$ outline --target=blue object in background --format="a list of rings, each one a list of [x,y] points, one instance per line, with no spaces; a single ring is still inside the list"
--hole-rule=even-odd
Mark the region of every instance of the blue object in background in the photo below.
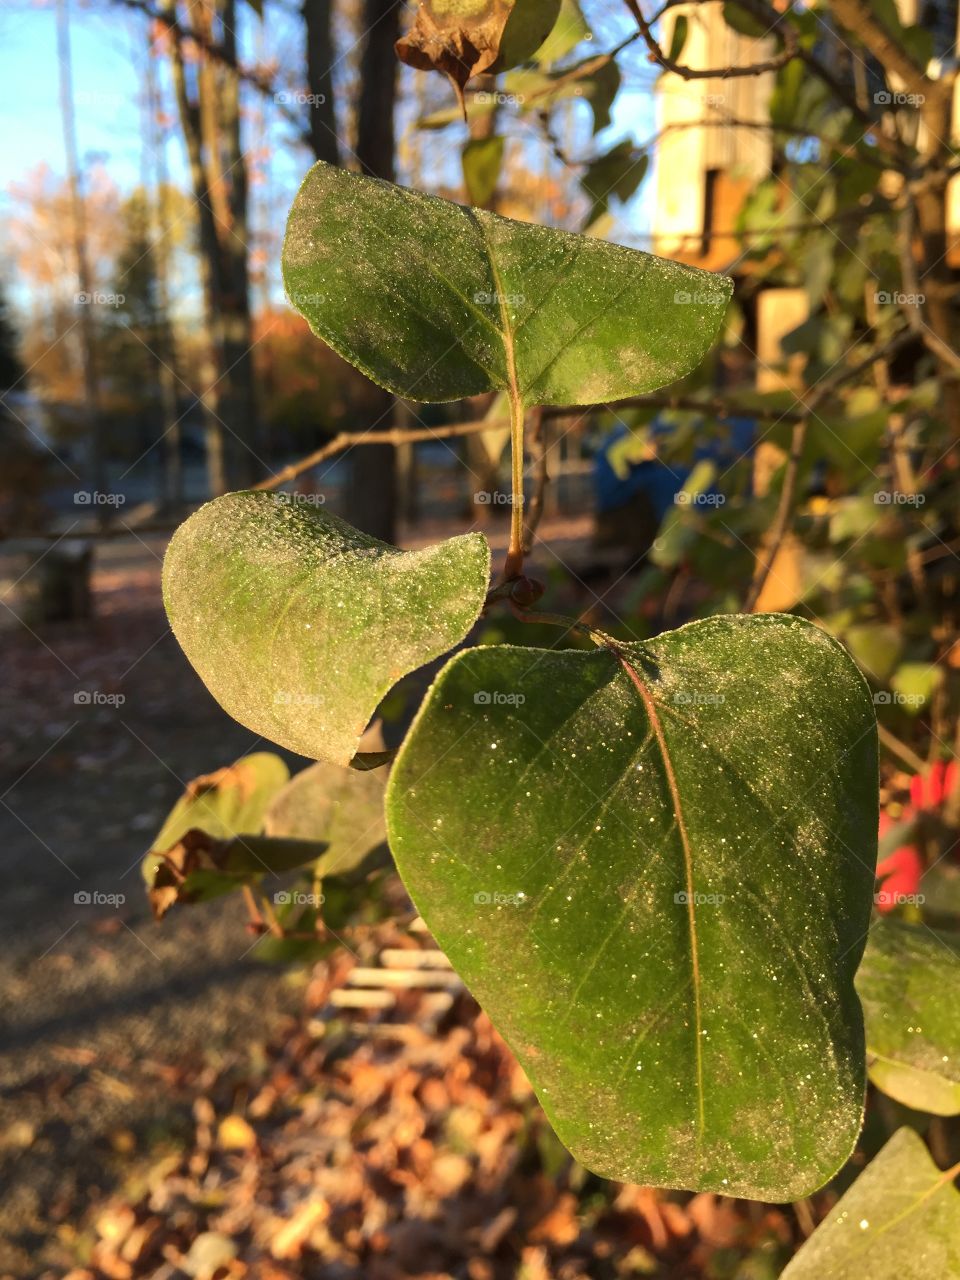
[[[614,470],[609,460],[609,448],[631,433],[626,425],[618,423],[605,438],[595,458],[594,483],[597,512],[603,514],[629,504],[635,497],[643,495],[659,523],[674,503],[675,496],[683,487],[693,467],[678,464],[670,465],[657,459],[629,464],[628,476],[621,479]],[[709,461],[715,464],[719,475],[745,456],[752,454],[756,441],[756,423],[754,419],[737,417],[721,420],[721,424],[726,430],[724,435],[703,441],[695,448],[694,462]],[[653,438],[669,436],[674,426],[657,417],[650,426]]]

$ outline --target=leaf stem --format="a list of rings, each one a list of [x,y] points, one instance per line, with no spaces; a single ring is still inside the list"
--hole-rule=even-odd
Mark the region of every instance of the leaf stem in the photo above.
[[[508,603],[512,612],[517,619],[522,622],[562,627],[566,631],[572,631],[585,635],[600,648],[609,647],[612,643],[609,637],[585,624],[558,614],[534,611],[520,607],[512,600],[508,599]]]
[[[524,408],[515,380],[512,376],[509,390],[510,410],[511,468],[511,528],[509,545],[503,571],[504,582],[521,576],[523,569],[524,558],[523,539],[523,500],[524,424]]]

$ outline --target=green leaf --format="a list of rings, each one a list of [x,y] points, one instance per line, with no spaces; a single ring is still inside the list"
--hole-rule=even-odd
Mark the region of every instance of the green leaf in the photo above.
[[[152,853],[167,852],[190,830],[200,830],[216,839],[229,839],[237,835],[258,833],[263,830],[264,816],[273,797],[289,781],[289,771],[284,761],[274,753],[258,752],[243,757],[232,765],[192,780],[166,819],[152,846]]]
[[[940,1115],[960,1114],[960,935],[915,926],[893,919],[880,919],[873,926],[856,983],[864,1011],[870,1078],[878,1088],[906,1106]]]
[[[920,713],[943,682],[944,678],[943,668],[934,663],[907,662],[900,665],[893,674],[890,680],[890,687],[898,694],[897,703],[902,706],[911,714],[916,715]]]
[[[588,226],[607,211],[610,198],[615,197],[623,203],[633,196],[646,174],[649,163],[649,156],[636,150],[631,139],[624,139],[605,154],[592,161],[587,167],[580,181],[581,186],[593,203],[584,224]]]
[[[364,534],[323,510],[267,492],[240,492],[213,500],[188,519],[173,535],[164,562],[164,599],[173,632],[209,690],[230,715],[257,733],[305,756],[347,765],[380,699],[402,676],[451,649],[465,637],[480,613],[487,591],[490,557],[484,537],[469,533],[417,551],[403,552]]]
[[[269,836],[306,840],[323,840],[328,847],[313,867],[317,876],[343,875],[354,871],[374,855],[386,854],[386,834],[383,810],[385,779],[382,771],[361,772],[319,762],[296,774],[275,797],[265,817],[265,830]]]
[[[466,191],[471,203],[480,206],[487,206],[495,194],[502,164],[505,140],[503,136],[494,136],[468,141],[462,150],[462,166]]]
[[[735,0],[722,5],[723,18],[726,24],[737,33],[749,38],[758,39],[767,34],[769,27],[752,16],[737,4]]]
[[[687,39],[689,28],[689,22],[686,14],[679,14],[676,18],[673,28],[668,56],[670,61],[677,62],[681,55]]]
[[[875,623],[865,623],[851,626],[846,630],[843,639],[853,656],[864,671],[881,685],[887,683],[896,667],[903,647],[903,636],[893,624]]]
[[[616,60],[612,58],[598,66],[598,55],[591,55],[570,67],[545,73],[538,69],[526,69],[509,73],[505,78],[504,88],[510,94],[516,96],[523,111],[548,111],[561,102],[573,99],[579,99],[589,104],[593,114],[593,135],[611,124],[611,108],[621,85],[621,76]]]
[[[397,758],[386,794],[390,847],[412,898],[440,945],[517,1054],[561,1140],[586,1167],[607,1178],[771,1200],[803,1197],[827,1180],[849,1157],[859,1132],[864,1092],[864,1031],[853,979],[868,929],[876,861],[878,741],[869,690],[845,651],[826,633],[799,618],[771,615],[711,618],[640,644],[591,651],[482,648],[458,653],[438,676]]]
[[[577,0],[561,0],[559,16],[550,34],[533,56],[532,60],[541,66],[548,67],[564,57],[583,41],[591,37],[590,30]]]
[[[960,1275],[960,1196],[952,1182],[959,1170],[940,1172],[920,1137],[910,1128],[899,1129],[835,1206],[783,1272],[780,1280],[935,1280],[956,1280]]]
[[[716,336],[732,287],[728,279],[619,246],[474,210],[319,163],[310,170],[290,212],[284,250],[284,276],[288,296],[318,336],[366,374],[395,393],[415,399],[444,401],[489,391],[510,390],[528,404],[597,403],[651,390],[684,375],[697,365]]]
[[[313,840],[275,839],[253,834],[218,840],[197,828],[186,833],[175,846],[161,854],[151,853],[144,862],[143,871],[152,908],[157,919],[161,919],[174,904],[203,902],[261,880],[265,874],[281,874],[317,860],[324,853],[325,845]]]

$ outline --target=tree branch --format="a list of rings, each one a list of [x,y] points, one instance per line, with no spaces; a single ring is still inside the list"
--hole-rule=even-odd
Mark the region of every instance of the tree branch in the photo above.
[[[637,24],[639,32],[649,52],[651,59],[662,67],[686,80],[715,79],[727,79],[758,75],[779,70],[800,54],[796,34],[792,27],[782,21],[782,16],[773,9],[769,32],[782,40],[783,48],[780,53],[770,58],[742,66],[730,66],[722,68],[693,68],[680,64],[666,54],[652,33],[651,26],[643,16],[637,0],[625,0],[626,5]]]

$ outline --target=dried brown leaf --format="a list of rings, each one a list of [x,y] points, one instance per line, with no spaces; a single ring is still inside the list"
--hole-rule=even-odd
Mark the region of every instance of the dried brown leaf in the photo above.
[[[463,89],[471,78],[488,71],[505,70],[530,56],[548,35],[559,13],[559,1],[549,0],[421,0],[412,29],[396,43],[396,52],[401,61],[420,70],[438,70],[449,78],[466,117]]]

